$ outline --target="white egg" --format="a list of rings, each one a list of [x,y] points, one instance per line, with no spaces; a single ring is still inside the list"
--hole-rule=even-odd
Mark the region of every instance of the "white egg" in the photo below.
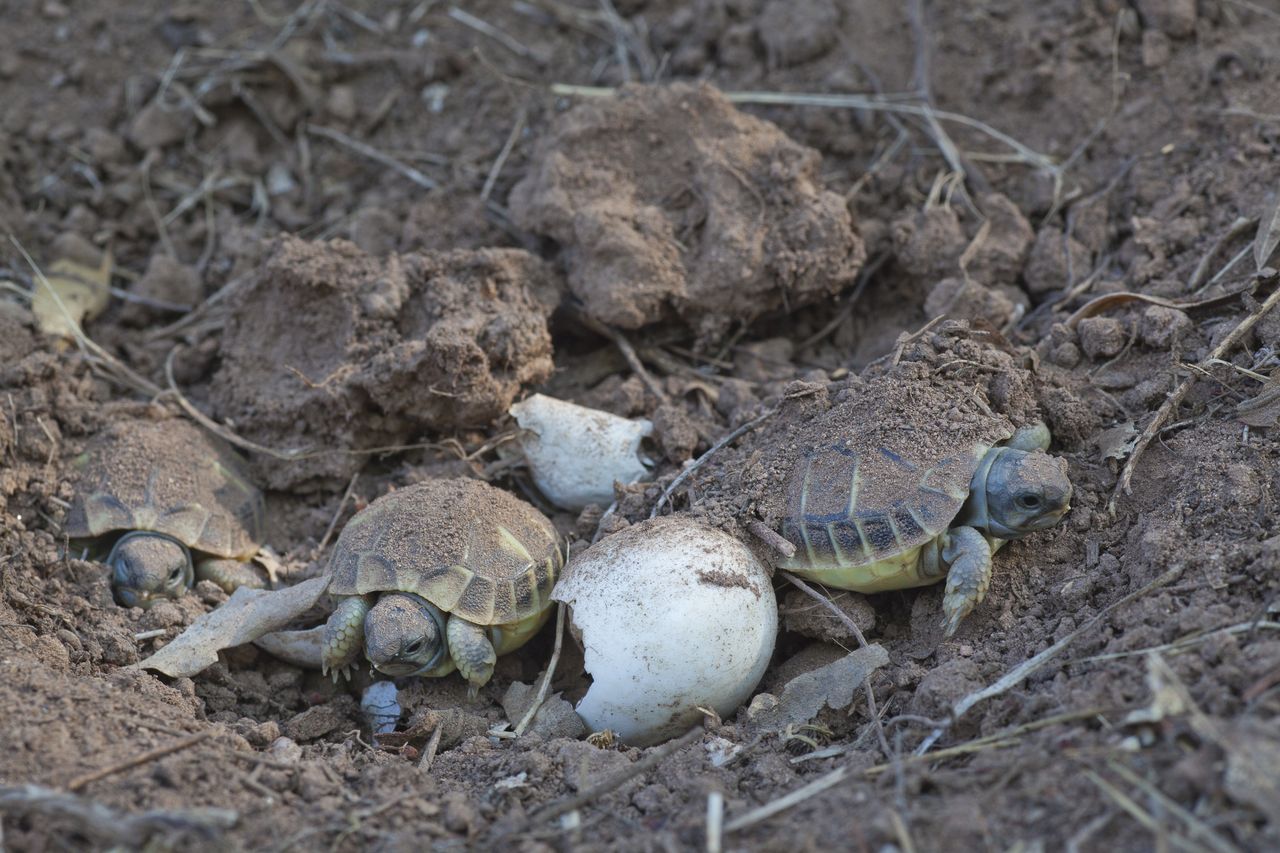
[[[572,558],[552,596],[570,606],[570,623],[584,650],[585,667],[594,682],[575,709],[593,731],[610,729],[631,745],[650,745],[682,734],[703,715],[699,708],[712,708],[725,717],[745,702],[759,682],[772,655],[777,631],[777,607],[771,579],[764,565],[735,537],[689,518],[670,516],[635,524],[604,539]]]
[[[649,473],[639,456],[639,447],[643,438],[652,434],[653,424],[647,420],[632,420],[539,394],[511,406],[510,411],[524,432],[519,440],[537,486],[553,503],[565,509],[579,510],[592,503],[605,507],[613,502],[614,481],[627,484],[646,478]]]

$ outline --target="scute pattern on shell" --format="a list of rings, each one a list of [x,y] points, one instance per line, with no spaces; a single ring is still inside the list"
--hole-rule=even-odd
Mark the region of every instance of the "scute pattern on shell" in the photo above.
[[[970,482],[986,451],[1013,433],[1007,420],[981,410],[971,399],[958,399],[928,385],[897,382],[885,378],[872,381],[853,399],[830,410],[816,421],[810,433],[816,440],[803,441],[785,485],[785,508],[780,533],[797,547],[797,554],[786,563],[791,568],[822,566],[854,567],[870,565],[918,548],[946,530],[968,497]]]
[[[550,602],[551,591],[563,563],[559,537],[551,523],[532,506],[504,491],[472,479],[429,480],[388,493],[351,519],[339,537],[330,564],[332,575],[329,592],[340,596],[393,591],[416,593],[443,610],[483,625],[511,624],[542,612]]]
[[[799,546],[798,558],[807,556],[809,562],[832,561],[841,566],[863,565],[918,547],[946,530],[968,496],[969,482],[988,447],[976,445],[970,452],[942,459],[930,468],[921,468],[890,449],[882,446],[864,457],[836,444],[808,452],[787,481],[788,505],[793,512],[784,520],[782,535]],[[876,499],[865,496],[863,485],[876,480],[896,487],[874,490]]]
[[[175,418],[157,421],[138,419],[116,421],[93,438],[85,452],[73,462],[75,497],[66,522],[67,534],[76,539],[92,539],[115,531],[136,530],[160,532],[174,537],[194,550],[225,558],[247,558],[257,551],[264,532],[264,499],[250,478],[244,461],[225,443],[186,420]]]

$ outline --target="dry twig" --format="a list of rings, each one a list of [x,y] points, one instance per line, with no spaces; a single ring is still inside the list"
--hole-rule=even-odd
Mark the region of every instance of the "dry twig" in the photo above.
[[[75,777],[66,785],[69,791],[76,792],[94,782],[191,747],[206,739],[212,733],[212,729],[206,729],[186,738],[133,756],[123,761]]]
[[[797,547],[787,540],[760,520],[752,518],[745,524],[750,532],[784,558],[789,559],[794,556]]]
[[[622,332],[582,312],[578,312],[578,320],[590,330],[610,340],[618,350],[631,370],[660,402],[666,402],[668,398],[666,393],[644,366],[633,346]]]

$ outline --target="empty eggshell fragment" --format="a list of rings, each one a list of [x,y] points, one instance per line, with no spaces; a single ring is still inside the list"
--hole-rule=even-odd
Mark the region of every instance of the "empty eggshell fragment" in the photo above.
[[[585,667],[594,682],[575,710],[593,731],[612,730],[628,743],[641,746],[657,743],[683,733],[703,715],[699,708],[711,708],[728,716],[750,697],[771,658],[777,631],[777,607],[769,573],[742,543],[724,532],[685,517],[661,517],[620,530],[571,559],[552,596],[570,606],[570,626],[584,648]]]
[[[543,494],[556,505],[566,509],[579,510],[592,503],[605,507],[613,502],[613,482],[628,484],[645,478],[649,472],[638,455],[642,438],[652,434],[653,424],[646,420],[631,420],[608,413],[538,394],[511,406],[510,412],[524,432],[520,442],[531,468],[534,481]]]

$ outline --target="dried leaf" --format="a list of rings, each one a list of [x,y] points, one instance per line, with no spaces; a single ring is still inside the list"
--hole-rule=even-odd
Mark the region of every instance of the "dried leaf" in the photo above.
[[[1280,192],[1276,192],[1271,200],[1266,211],[1260,220],[1257,234],[1253,246],[1253,251],[1256,269],[1260,271],[1266,266],[1280,241]]]
[[[308,580],[294,586],[270,591],[238,588],[226,603],[195,621],[173,641],[133,667],[157,670],[172,677],[192,676],[216,662],[218,651],[251,642],[280,629],[312,607],[328,587],[328,575]]]
[[[527,733],[535,734],[548,739],[559,737],[577,739],[588,733],[585,724],[577,715],[572,704],[563,698],[561,692],[549,695],[536,712]],[[538,692],[536,683],[528,685],[520,682],[513,682],[500,700],[508,719],[514,724],[523,719]]]
[[[1271,377],[1254,397],[1237,404],[1236,413],[1239,420],[1251,427],[1274,427],[1280,420],[1280,373]]]
[[[39,328],[45,333],[66,338],[75,337],[80,325],[103,311],[108,304],[110,296],[110,280],[113,263],[111,253],[107,251],[97,269],[66,259],[60,259],[52,263],[44,272],[43,277],[37,276],[36,286],[32,296],[32,310]]]
[[[1110,458],[1121,460],[1125,459],[1132,451],[1139,435],[1132,421],[1127,421],[1102,432],[1096,436],[1095,441],[1103,460]]]
[[[784,688],[776,706],[754,716],[751,720],[767,730],[782,731],[789,725],[801,725],[811,720],[826,706],[835,709],[846,708],[853,702],[854,692],[875,669],[888,663],[888,655],[884,648],[876,643],[791,679]]]

